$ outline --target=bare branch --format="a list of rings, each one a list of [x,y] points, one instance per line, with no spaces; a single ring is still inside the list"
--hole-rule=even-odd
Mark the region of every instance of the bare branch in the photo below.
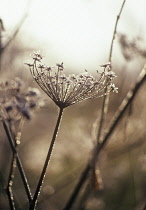
[[[108,94],[104,96],[103,101],[101,113],[100,119],[99,126],[98,130],[97,143],[99,143],[101,135],[101,132],[105,121],[106,115],[108,111],[109,100],[109,96]],[[126,0],[124,0],[122,4],[118,15],[117,16],[116,22],[115,25],[112,39],[111,44],[109,55],[109,63],[111,63],[111,70],[112,68],[112,57],[114,42],[117,31],[117,28],[121,14],[123,10]],[[106,93],[108,91],[106,87],[105,92]]]
[[[114,29],[112,40],[110,49],[109,58],[109,62],[112,63],[112,59],[113,47],[114,42],[116,34],[117,34],[117,28],[120,17],[124,7],[126,0],[124,0],[120,9],[120,11],[118,15],[117,16],[117,17]]]

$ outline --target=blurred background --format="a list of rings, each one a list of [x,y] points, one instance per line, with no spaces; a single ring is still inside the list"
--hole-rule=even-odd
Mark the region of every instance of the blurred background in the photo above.
[[[27,67],[24,62],[31,60],[30,56],[34,51],[39,50],[44,56],[44,64],[51,66],[63,62],[67,73],[82,73],[86,68],[90,74],[94,75],[99,66],[108,62],[109,53],[116,19],[123,1],[111,0],[105,0],[101,1],[95,0],[34,0],[6,0],[4,1],[0,0],[0,78],[2,81],[19,77],[25,82],[26,86],[38,87],[33,80]],[[146,100],[146,96],[145,92],[146,84],[143,84],[140,89],[134,101],[121,120],[98,159],[98,165],[102,179],[103,189],[96,189],[93,187],[84,198],[80,195],[72,209],[97,210],[115,210],[119,209],[124,210],[142,209],[146,196],[146,108],[145,104]],[[94,99],[85,101],[65,109],[65,110],[56,143],[42,191],[37,209],[42,210],[46,209],[59,210],[63,208],[75,186],[81,173],[91,156],[92,150],[97,137],[98,128],[103,99]],[[109,126],[113,116],[130,88],[131,84],[135,82],[146,61],[146,40],[145,36],[146,32],[146,0],[127,0],[118,25],[116,38],[114,44],[113,55],[112,59],[113,63],[113,70],[117,76],[115,83],[119,90],[119,94],[111,93],[108,114],[106,121],[105,128]],[[46,101],[46,105],[33,114],[32,119],[26,122],[23,129],[21,143],[19,147],[19,153],[23,163],[32,192],[34,192],[54,129],[58,112],[56,105],[40,90],[42,96]],[[7,199],[3,187],[7,182],[10,165],[11,155],[11,151],[4,130],[0,124],[0,209],[9,209]],[[22,182],[18,171],[16,171],[16,178],[14,184],[14,195],[16,199],[18,209],[27,209],[27,201]]]

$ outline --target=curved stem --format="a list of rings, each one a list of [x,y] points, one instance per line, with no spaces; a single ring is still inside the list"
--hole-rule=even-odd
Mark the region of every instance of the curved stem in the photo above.
[[[47,168],[50,160],[54,145],[57,135],[58,131],[62,116],[63,112],[63,108],[60,108],[60,110],[57,121],[56,125],[52,139],[48,152],[44,165],[39,181],[34,195],[32,202],[30,203],[29,210],[34,210],[38,200],[38,197],[40,193],[40,191],[42,187],[43,181],[45,177]]]

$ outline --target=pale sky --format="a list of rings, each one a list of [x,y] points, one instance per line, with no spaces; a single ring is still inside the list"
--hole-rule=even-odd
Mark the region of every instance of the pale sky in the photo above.
[[[32,45],[37,48],[42,50],[44,55],[48,58],[50,58],[50,62],[64,62],[66,66],[71,66],[76,69],[76,68],[87,69],[94,68],[108,59],[110,45],[117,14],[118,14],[123,0],[49,0],[31,0],[28,7],[28,0],[0,0],[0,16],[3,20],[6,30],[8,36],[18,23],[25,12],[27,7],[29,8],[27,17],[18,35],[22,35],[25,42],[26,48]],[[134,37],[137,35],[144,35],[146,32],[146,0],[127,0],[118,26],[118,31],[125,33],[130,37]]]

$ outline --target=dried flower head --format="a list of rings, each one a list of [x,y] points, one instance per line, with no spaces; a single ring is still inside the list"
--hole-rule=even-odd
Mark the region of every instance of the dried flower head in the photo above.
[[[102,70],[101,71],[97,71],[97,78],[95,78],[89,74],[87,70],[86,69],[84,73],[78,75],[74,75],[74,74],[67,76],[64,73],[64,68],[63,63],[55,65],[58,67],[54,68],[48,67],[41,63],[42,59],[42,57],[39,53],[34,53],[32,56],[33,60],[33,64],[27,63],[26,63],[29,67],[32,75],[34,79],[42,89],[55,103],[55,104],[61,108],[64,108],[84,100],[87,99],[97,98],[102,96],[105,94],[104,91],[107,86],[108,88],[108,92],[114,91],[118,89],[116,88],[115,88],[111,82],[115,76],[114,72],[110,71],[110,63],[101,66]]]
[[[19,121],[22,117],[26,119],[30,119],[31,117],[31,110],[38,107],[39,105],[39,90],[35,88],[32,88],[24,89],[24,86],[22,82],[19,78],[14,78],[16,79],[4,82],[0,82],[0,118],[7,121],[8,122],[15,122]]]

